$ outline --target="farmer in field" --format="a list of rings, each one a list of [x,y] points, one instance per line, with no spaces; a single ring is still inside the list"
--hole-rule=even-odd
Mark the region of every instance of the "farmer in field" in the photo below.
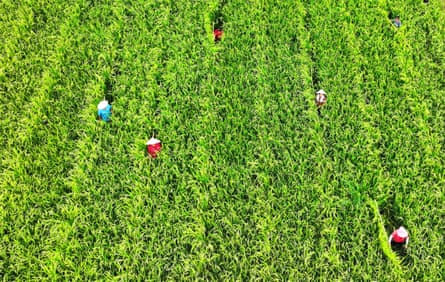
[[[98,105],[98,119],[107,122],[111,122],[110,117],[112,113],[112,107],[108,102],[107,100],[102,100]]]
[[[409,240],[409,235],[407,230],[402,226],[401,226],[392,233],[389,237],[388,243],[392,246],[403,246],[406,248],[407,248]]]
[[[398,28],[402,27],[401,26],[401,22],[399,16],[396,16],[392,21],[393,24]]]
[[[213,30],[213,33],[215,42],[216,42],[220,41],[223,35],[223,31],[221,29],[217,29],[217,28]]]
[[[325,104],[327,100],[327,93],[322,89],[320,89],[320,90],[316,92],[316,96],[315,100],[316,104],[319,108]]]
[[[149,155],[153,158],[156,158],[158,153],[160,152],[162,146],[161,141],[153,137],[146,143],[147,147],[147,151]]]

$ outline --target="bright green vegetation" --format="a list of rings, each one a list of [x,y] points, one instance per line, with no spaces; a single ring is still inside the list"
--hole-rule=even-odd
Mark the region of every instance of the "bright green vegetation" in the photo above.
[[[0,276],[4,281],[51,280],[65,281],[110,280],[179,280],[404,281],[444,281],[445,267],[444,221],[445,217],[445,9],[442,1],[385,1],[351,0],[293,1],[289,0],[165,1],[127,0],[104,1],[70,0],[4,0],[0,2],[0,142]],[[399,257],[384,245],[387,234],[403,223],[411,233],[407,256]],[[96,105],[106,95],[114,97],[112,124],[95,121]],[[147,159],[144,144],[155,127],[164,146],[159,159]],[[224,38],[216,46],[211,35],[216,14],[224,17]],[[328,93],[328,102],[318,117],[313,94],[321,87]],[[388,21],[388,13],[399,14],[403,25],[398,30]]]

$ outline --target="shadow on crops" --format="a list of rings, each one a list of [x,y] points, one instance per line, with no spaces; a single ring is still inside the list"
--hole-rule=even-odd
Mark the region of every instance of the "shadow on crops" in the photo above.
[[[404,253],[405,254],[398,254],[401,259],[402,265],[409,267],[413,266],[414,264],[414,260],[412,256],[410,254],[409,247],[407,252],[406,250]]]
[[[114,65],[112,71],[113,72],[109,75],[105,75],[104,88],[104,96],[107,101],[111,104],[113,103],[115,97],[114,96],[115,84],[117,77],[121,75],[121,73],[120,68],[116,65]]]
[[[213,29],[218,29],[222,30],[224,26],[224,21],[225,23],[226,19],[222,11],[223,11],[224,6],[226,5],[226,1],[225,0],[221,0],[219,4],[217,9],[210,15],[212,23],[213,23]]]
[[[313,88],[318,90],[320,88],[319,85],[321,84],[320,81],[317,68],[316,69],[317,61],[313,48],[309,48],[308,53],[312,63],[311,71],[312,83]],[[304,25],[307,32],[309,32],[312,28],[310,24],[312,21],[310,13],[306,13],[305,17],[305,21]],[[312,33],[310,33],[310,41],[314,40]],[[320,111],[318,115],[321,115]]]
[[[221,12],[219,12],[216,14],[216,18],[213,21],[213,29],[216,29],[223,30],[224,24],[224,17]]]
[[[396,17],[394,16],[398,16],[392,11],[389,11],[388,14],[388,19],[391,20],[394,18]]]
[[[223,0],[221,1],[220,1],[218,6],[216,10],[213,11],[210,15],[211,21],[213,26],[212,27],[214,38],[215,43],[219,42],[221,39],[224,28],[224,22],[226,21],[225,17],[223,13],[223,8],[227,1]]]
[[[383,205],[382,203],[381,210],[382,216],[387,230],[386,230],[389,235],[394,229],[399,227],[400,226],[404,225],[403,219],[400,215],[399,217],[400,212],[400,208],[397,200],[396,193],[393,193]]]
[[[78,140],[80,136],[79,135],[76,131],[70,130],[68,133],[68,139],[72,141],[76,141]]]
[[[392,251],[397,254],[397,255],[400,259],[402,264],[405,266],[412,266],[414,261],[413,257],[410,254],[410,247],[406,248],[405,249],[404,244],[392,244],[391,247]]]

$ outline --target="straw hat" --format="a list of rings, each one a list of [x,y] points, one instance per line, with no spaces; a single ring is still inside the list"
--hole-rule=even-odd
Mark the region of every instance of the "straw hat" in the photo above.
[[[400,227],[396,230],[397,237],[398,236],[402,238],[407,238],[408,236],[408,231],[402,226]]]
[[[315,93],[320,94],[327,95],[327,93],[322,89],[321,89]]]
[[[103,110],[109,105],[107,100],[105,100],[101,101],[98,105],[98,110]]]
[[[160,143],[161,143],[161,141],[157,139],[152,137],[146,144],[147,145],[154,145]]]

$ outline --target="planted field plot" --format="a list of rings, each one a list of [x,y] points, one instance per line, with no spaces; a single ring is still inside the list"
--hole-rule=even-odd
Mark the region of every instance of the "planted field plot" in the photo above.
[[[51,280],[263,280],[444,281],[445,156],[445,7],[442,1],[329,1],[255,1],[233,0],[207,1],[71,1],[3,0],[0,4],[0,35],[2,51],[0,70],[0,154],[0,275],[4,281]],[[390,233],[403,224],[410,233],[409,247],[402,253],[394,252],[386,241]],[[105,98],[113,104],[111,123],[97,120],[97,104]],[[147,154],[146,143],[154,134],[163,144],[155,159]],[[314,93],[323,88],[327,93],[327,103],[317,112]],[[401,27],[393,26],[390,16],[400,16]],[[214,29],[221,31],[217,41]]]

